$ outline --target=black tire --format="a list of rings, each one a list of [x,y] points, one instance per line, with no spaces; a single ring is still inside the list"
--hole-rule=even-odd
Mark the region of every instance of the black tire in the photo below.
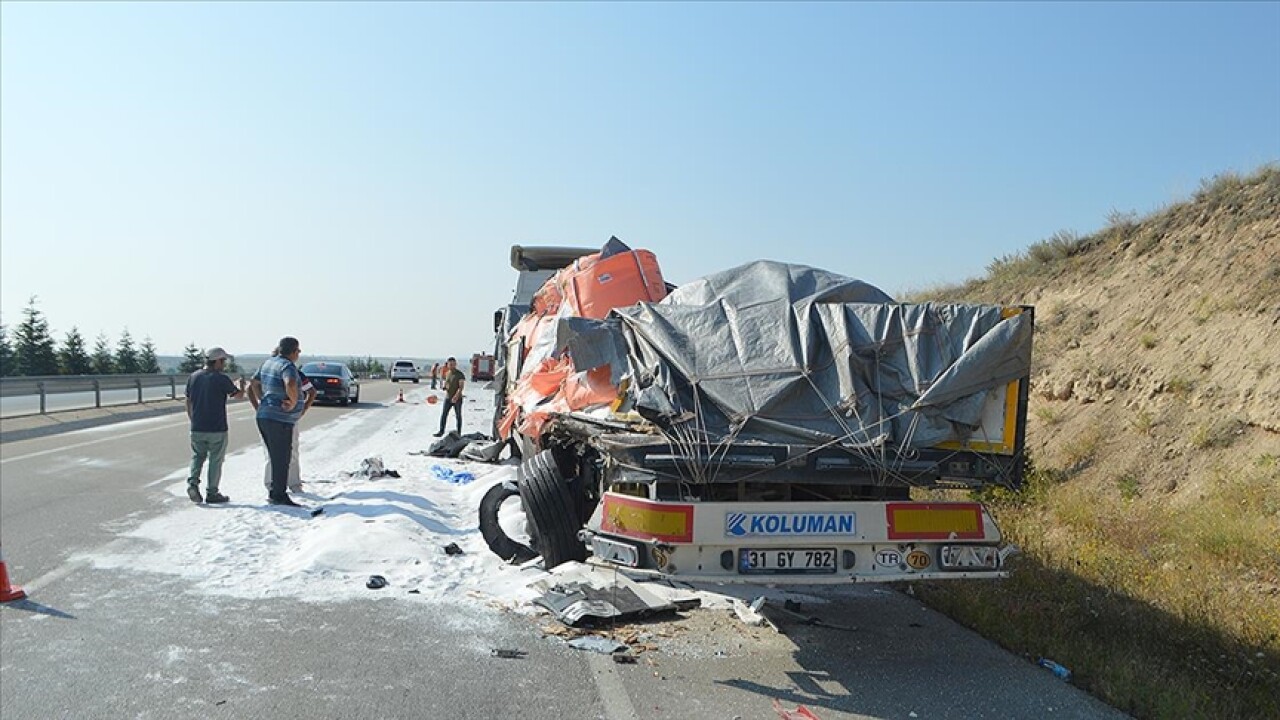
[[[534,559],[539,554],[528,546],[513,540],[506,535],[499,522],[499,510],[503,502],[512,497],[519,497],[519,491],[500,483],[491,488],[483,497],[479,506],[479,526],[481,534],[490,550],[505,561],[519,564]]]
[[[338,401],[340,405],[346,407],[349,403],[349,402],[348,398],[343,398]]]
[[[586,558],[586,548],[577,536],[581,526],[569,486],[548,449],[523,462],[517,473],[519,492],[546,568],[550,569],[569,561],[583,562]]]
[[[413,382],[414,384],[418,384],[419,382],[419,380],[418,379],[414,379]]]

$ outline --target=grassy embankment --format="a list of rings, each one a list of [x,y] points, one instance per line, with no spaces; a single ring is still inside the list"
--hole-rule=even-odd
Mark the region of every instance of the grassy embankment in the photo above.
[[[1025,551],[1011,561],[1011,579],[989,583],[962,582],[916,585],[917,593],[928,603],[1027,658],[1048,657],[1072,669],[1076,684],[1139,718],[1280,718],[1280,440],[1275,429],[1232,417],[1230,399],[1269,379],[1280,361],[1280,349],[1271,344],[1271,358],[1243,362],[1235,372],[1239,387],[1223,392],[1233,375],[1218,375],[1214,382],[1189,374],[1241,359],[1232,343],[1213,340],[1214,313],[1239,313],[1240,322],[1224,316],[1224,327],[1261,318],[1263,328],[1280,319],[1280,171],[1271,166],[1250,177],[1228,176],[1206,184],[1193,200],[1146,217],[1118,216],[1100,233],[1086,238],[1063,232],[1021,254],[993,262],[988,276],[959,287],[919,292],[912,298],[1012,302],[1028,295],[1043,299],[1061,285],[1088,287],[1099,282],[1090,272],[1114,272],[1128,254],[1138,277],[1146,267],[1170,267],[1190,254],[1185,244],[1162,257],[1152,255],[1164,238],[1177,236],[1179,218],[1198,218],[1192,237],[1234,237],[1236,233],[1254,232],[1250,247],[1264,265],[1244,268],[1236,288],[1226,287],[1233,273],[1221,270],[1211,303],[1176,304],[1167,311],[1195,323],[1165,364],[1176,369],[1184,354],[1199,364],[1146,393],[1143,376],[1161,373],[1156,350],[1174,343],[1166,336],[1176,319],[1147,316],[1144,324],[1099,339],[1077,325],[1038,332],[1038,365],[1065,372],[1074,351],[1093,363],[1135,368],[1106,401],[1056,402],[1044,392],[1032,398],[1034,461],[1022,491],[988,490],[976,495],[990,507],[1007,538]],[[1196,272],[1209,275],[1226,264],[1214,259]],[[1124,284],[1116,283],[1108,292],[1121,304]],[[1121,360],[1109,348],[1130,341]],[[1204,228],[1221,216],[1230,227]],[[1202,328],[1209,340],[1196,348]],[[1274,422],[1275,410],[1260,410]]]

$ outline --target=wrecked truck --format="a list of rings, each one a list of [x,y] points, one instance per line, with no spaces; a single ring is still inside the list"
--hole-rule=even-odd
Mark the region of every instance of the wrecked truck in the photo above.
[[[614,238],[600,252],[566,260],[498,339],[503,354],[496,431],[524,457],[513,483],[494,487],[480,505],[480,526],[491,549],[511,561],[542,556],[547,568],[588,556],[643,574],[716,582],[818,583],[1004,577],[1000,531],[982,503],[913,500],[913,489],[1021,486],[1034,311],[1028,306],[899,303],[866,282],[810,267],[761,260],[713,274],[676,288],[664,282],[652,252],[631,250]],[[530,543],[510,537],[498,520],[499,507],[518,497],[528,519]]]

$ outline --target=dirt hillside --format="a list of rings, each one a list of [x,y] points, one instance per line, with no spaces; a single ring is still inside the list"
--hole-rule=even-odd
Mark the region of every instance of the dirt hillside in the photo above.
[[[1006,582],[995,584],[948,583],[922,589],[924,599],[1026,657],[1051,657],[1074,669],[1076,683],[1141,718],[1280,718],[1280,167],[1270,166],[1247,177],[1228,175],[1206,182],[1194,197],[1141,218],[1115,214],[1104,230],[1086,237],[1064,232],[990,264],[987,275],[958,287],[921,292],[911,299],[1034,305],[1037,320],[1028,430],[1029,473],[1022,492],[984,495],[1006,537],[1024,549]]]
[[[988,277],[936,294],[969,301],[1034,304],[1037,324],[1029,443],[1036,459],[1053,467],[1074,467],[1081,479],[1135,475],[1142,491],[1165,493],[1178,500],[1193,497],[1213,467],[1280,453],[1280,168],[1270,167],[1247,178],[1224,177],[1207,184],[1196,197],[1141,219],[1116,216],[1104,231],[1084,239],[1062,234],[1031,247],[1025,254],[992,262]]]

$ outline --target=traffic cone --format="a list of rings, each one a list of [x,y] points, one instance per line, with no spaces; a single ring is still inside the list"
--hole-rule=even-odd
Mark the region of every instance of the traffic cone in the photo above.
[[[406,402],[404,398],[403,389],[399,390],[398,398],[396,402],[398,403],[402,403]]]
[[[25,598],[26,594],[21,587],[11,585],[9,579],[5,562],[4,562],[2,549],[0,549],[0,602],[9,602]]]

